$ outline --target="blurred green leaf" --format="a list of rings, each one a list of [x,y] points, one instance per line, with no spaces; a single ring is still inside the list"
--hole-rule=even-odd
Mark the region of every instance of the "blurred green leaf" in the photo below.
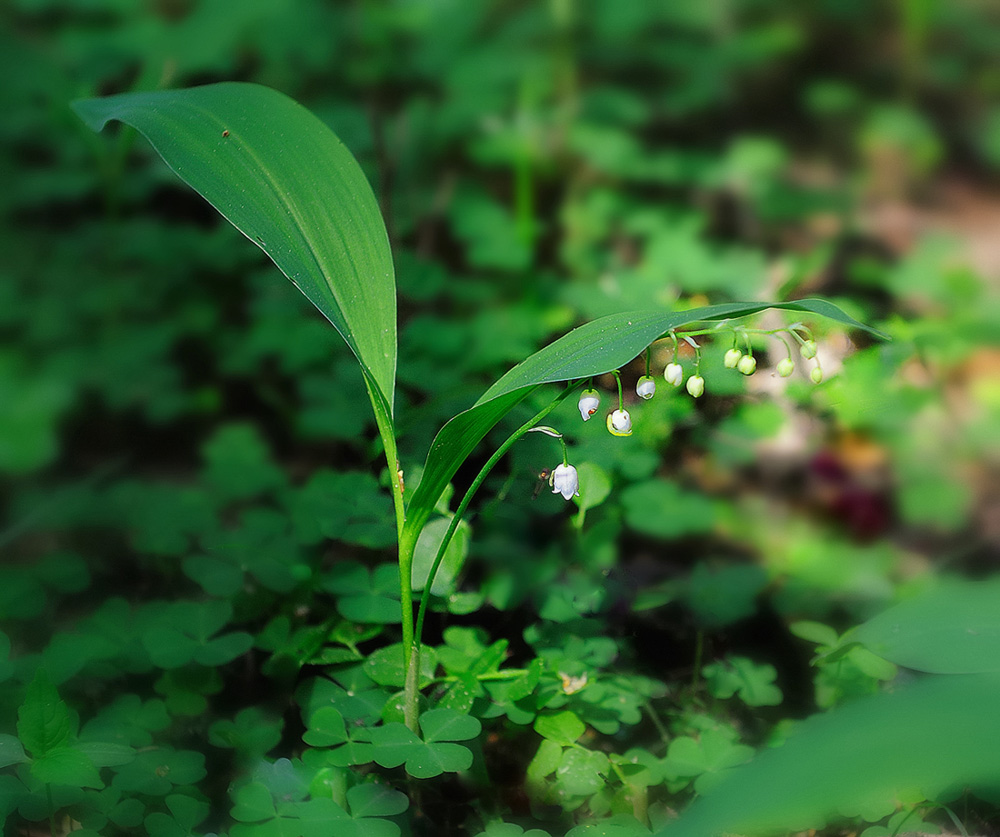
[[[445,596],[453,590],[458,576],[467,557],[471,539],[471,528],[467,522],[463,520],[459,524],[446,550],[431,587],[431,592],[437,596]],[[414,549],[412,569],[412,589],[416,592],[422,591],[426,585],[427,578],[443,539],[451,522],[450,518],[437,518],[427,523],[421,532]]]
[[[355,786],[347,791],[347,795],[351,816],[356,819],[367,817],[386,817],[399,815],[409,808],[409,800],[406,795],[383,784],[371,783]]]
[[[671,741],[662,768],[665,775],[671,778],[695,778],[695,788],[701,793],[720,780],[720,775],[731,768],[748,760],[753,754],[752,748],[735,742],[724,730],[710,728],[703,731],[698,738],[680,736]]]
[[[877,655],[904,667],[940,674],[963,674],[1000,671],[1000,581],[993,580],[980,582],[948,579],[937,583],[928,590],[881,613],[849,632],[845,639],[861,642]]]
[[[738,832],[752,835],[820,827],[835,816],[853,816],[862,811],[894,807],[897,799],[931,799],[943,803],[969,788],[996,788],[1000,767],[1000,751],[993,745],[1000,735],[1000,717],[994,710],[1000,689],[1000,681],[995,674],[932,676],[887,694],[859,700],[803,722],[781,747],[759,753],[749,764],[731,771],[719,784],[692,805],[677,821],[656,833],[671,837],[715,837],[724,833]]]
[[[373,570],[353,562],[344,562],[336,565],[321,578],[321,587],[337,597],[337,610],[347,620],[357,623],[395,624],[401,621],[401,609],[399,597],[399,570],[396,564],[381,564]]]
[[[69,746],[60,746],[49,750],[34,759],[31,764],[31,774],[40,781],[49,784],[58,784],[99,789],[105,787],[94,764],[84,753]]]
[[[776,706],[782,702],[782,692],[774,683],[777,672],[773,666],[765,664],[757,664],[747,658],[739,656],[732,656],[723,661],[706,665],[703,670],[709,692],[715,697],[725,699],[737,694],[747,706]]]
[[[216,600],[205,602],[175,602],[168,605],[153,616],[152,621],[142,633],[142,641],[155,665],[167,669],[178,668],[192,662],[211,668],[219,666],[248,651],[253,646],[253,637],[246,632],[238,631],[215,636],[227,623],[232,614],[232,609],[228,602]]]
[[[741,565],[711,567],[703,561],[696,565],[684,586],[682,595],[685,602],[695,613],[700,621],[707,626],[712,627],[727,625],[752,615],[756,609],[756,598],[764,589],[768,581],[767,574],[760,567]]]
[[[229,500],[247,499],[261,494],[282,484],[285,479],[283,472],[271,461],[270,452],[256,428],[252,425],[240,423],[226,425],[218,429],[202,448],[206,466],[204,476],[216,493]]]
[[[13,764],[24,762],[28,760],[21,743],[16,736],[6,734],[0,734],[0,767],[6,767]]]
[[[626,522],[634,529],[644,534],[669,539],[711,531],[715,520],[714,502],[704,495],[681,488],[676,483],[661,479],[657,479],[631,485],[621,493]]]
[[[579,480],[579,496],[572,498],[579,508],[579,513],[577,517],[578,525],[582,525],[585,513],[589,510],[602,504],[610,494],[612,485],[610,477],[606,471],[597,464],[590,462],[583,462],[577,467]]]

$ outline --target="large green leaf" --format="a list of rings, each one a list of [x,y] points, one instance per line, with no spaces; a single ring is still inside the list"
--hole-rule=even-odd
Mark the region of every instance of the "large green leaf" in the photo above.
[[[436,436],[428,455],[421,480],[411,498],[407,511],[407,537],[415,539],[453,475],[490,429],[534,388],[542,384],[580,379],[605,373],[623,366],[635,358],[651,343],[671,330],[699,322],[717,321],[747,316],[771,308],[821,315],[848,327],[862,330],[881,337],[879,332],[851,318],[836,306],[826,300],[803,300],[786,303],[729,303],[675,312],[639,311],[607,316],[587,323],[555,341],[516,366],[500,379],[469,409],[451,419]]]
[[[124,122],[142,133],[171,168],[262,250],[337,328],[360,362],[386,416],[392,415],[396,358],[396,305],[392,259],[386,232],[373,192],[351,153],[324,123],[291,99],[271,89],[246,83],[224,83],[182,90],[133,93],[75,102],[72,107],[93,130],[101,130],[111,119]]]
[[[804,721],[783,746],[760,753],[750,762],[729,772],[674,823],[657,832],[665,837],[716,837],[723,834],[753,835],[805,830],[845,815],[878,819],[895,811],[899,802],[946,801],[967,788],[996,791],[1000,786],[1000,714],[995,710],[1000,694],[1000,677],[994,674],[932,676],[898,691],[867,698]]]
[[[899,665],[927,672],[956,674],[1000,671],[1000,582],[993,580],[980,582],[951,580],[937,586],[910,600],[901,603],[879,614],[850,632],[848,638],[862,643],[875,653]]]

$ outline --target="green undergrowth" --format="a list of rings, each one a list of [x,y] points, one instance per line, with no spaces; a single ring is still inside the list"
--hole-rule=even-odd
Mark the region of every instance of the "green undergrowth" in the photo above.
[[[998,391],[996,294],[954,241],[931,235],[891,250],[865,223],[862,206],[927,201],[944,173],[964,172],[989,187],[1000,164],[992,75],[999,28],[992,11],[969,3],[830,4],[553,2],[549,3],[88,2],[16,0],[6,12],[0,54],[10,105],[0,127],[0,237],[0,809],[7,833],[239,837],[452,835],[529,837],[822,833],[987,833],[996,828],[999,598],[991,573]],[[583,424],[573,393],[543,419],[564,435],[581,489],[568,504],[543,477],[561,462],[558,441],[528,432],[485,479],[431,583],[417,671],[418,721],[406,718],[407,664],[392,471],[358,364],[384,345],[348,345],[245,236],[219,219],[130,128],[94,135],[68,107],[77,98],[247,80],[287,92],[336,133],[371,185],[395,272],[396,363],[367,364],[393,418],[404,499],[422,506],[409,580],[414,606],[461,499],[494,449],[559,395],[561,383],[509,394],[495,380],[587,321],[637,310],[668,318],[702,306],[821,297],[892,340],[803,311],[769,311],[747,322],[754,375],[724,366],[733,335],[696,337],[706,392],[696,399],[662,377],[675,351],[669,338],[654,343],[649,362],[659,391],[648,403],[634,395],[652,336],[593,374],[602,412]],[[769,332],[800,320],[812,330],[824,376],[818,385],[793,340],[794,374],[777,374],[787,348]],[[453,425],[440,457],[427,459],[441,426],[461,414],[478,423],[466,457],[449,457],[464,425]],[[609,436],[602,413],[618,399],[612,367],[621,374],[633,435]],[[677,359],[690,377],[696,352],[681,339]]]

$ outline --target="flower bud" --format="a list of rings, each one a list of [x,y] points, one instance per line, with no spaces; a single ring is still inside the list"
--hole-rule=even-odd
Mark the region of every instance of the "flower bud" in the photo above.
[[[579,482],[577,469],[573,465],[559,464],[552,472],[550,479],[554,494],[561,494],[568,501],[574,496],[579,496]]]
[[[704,378],[698,374],[688,379],[686,386],[688,392],[692,397],[699,398],[704,392]]]
[[[656,385],[654,380],[650,375],[645,375],[638,379],[636,386],[636,392],[638,396],[646,400],[652,398],[656,390]]]
[[[739,359],[737,366],[739,372],[746,376],[750,376],[755,372],[757,364],[755,358],[749,355],[745,355]]]
[[[814,384],[819,384],[823,379],[823,371],[819,366],[815,366],[810,372],[810,378]]]
[[[816,357],[817,351],[817,347],[816,342],[810,339],[805,341],[800,347],[800,354],[805,359],[812,359]]]
[[[786,378],[790,376],[794,371],[795,365],[791,357],[786,357],[778,363],[776,369],[779,376]]]
[[[587,421],[598,411],[600,404],[600,397],[598,391],[594,389],[587,389],[582,392],[579,400],[578,405],[583,421]]]
[[[607,428],[612,435],[622,437],[632,435],[632,422],[629,414],[626,410],[620,409],[614,411],[607,416]]]
[[[724,366],[731,369],[736,368],[742,356],[742,352],[739,348],[733,347],[726,352],[724,358]]]
[[[680,364],[673,362],[665,366],[664,377],[667,382],[675,387],[679,387],[683,381],[683,370]]]

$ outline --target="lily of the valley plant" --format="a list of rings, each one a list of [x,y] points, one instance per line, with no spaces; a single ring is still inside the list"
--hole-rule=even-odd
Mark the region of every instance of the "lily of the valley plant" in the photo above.
[[[129,94],[76,102],[75,111],[96,131],[112,120],[124,121],[145,136],[173,170],[261,248],[337,329],[360,363],[390,474],[400,474],[394,405],[397,340],[395,284],[390,243],[373,192],[352,155],[324,123],[286,96],[257,84],[225,83],[184,90]],[[607,415],[606,428],[615,436],[629,436],[634,425],[625,407],[619,371],[659,339],[672,339],[676,353],[664,372],[666,383],[679,388],[685,376],[676,351],[680,338],[695,347],[697,360],[685,386],[692,397],[705,392],[694,335],[734,331],[732,323],[770,307],[829,318],[844,326],[873,332],[824,299],[771,303],[730,303],[679,311],[653,309],[616,314],[584,324],[521,362],[490,387],[477,402],[445,423],[430,447],[419,484],[412,487],[399,478],[390,480],[397,529],[402,623],[401,663],[405,668],[404,716],[408,728],[418,732],[420,637],[433,580],[451,539],[488,472],[516,441],[533,429],[567,397],[597,376],[613,372],[617,382],[617,406]],[[441,496],[463,462],[498,422],[539,386],[565,384],[544,408],[513,432],[488,461],[461,498],[415,608],[412,584],[413,551]],[[551,473],[552,489],[567,499],[578,494],[578,475],[565,456]],[[817,346],[802,326],[786,328],[805,359],[816,358]],[[578,407],[585,422],[599,409],[600,396],[592,386],[582,393]],[[748,342],[753,331],[738,330],[748,349],[735,363],[748,376],[757,369]],[[636,387],[639,398],[651,398],[656,388],[648,370]],[[818,381],[823,375],[816,365],[810,376]],[[792,374],[784,361],[777,373]],[[677,329],[699,326],[685,335]]]

